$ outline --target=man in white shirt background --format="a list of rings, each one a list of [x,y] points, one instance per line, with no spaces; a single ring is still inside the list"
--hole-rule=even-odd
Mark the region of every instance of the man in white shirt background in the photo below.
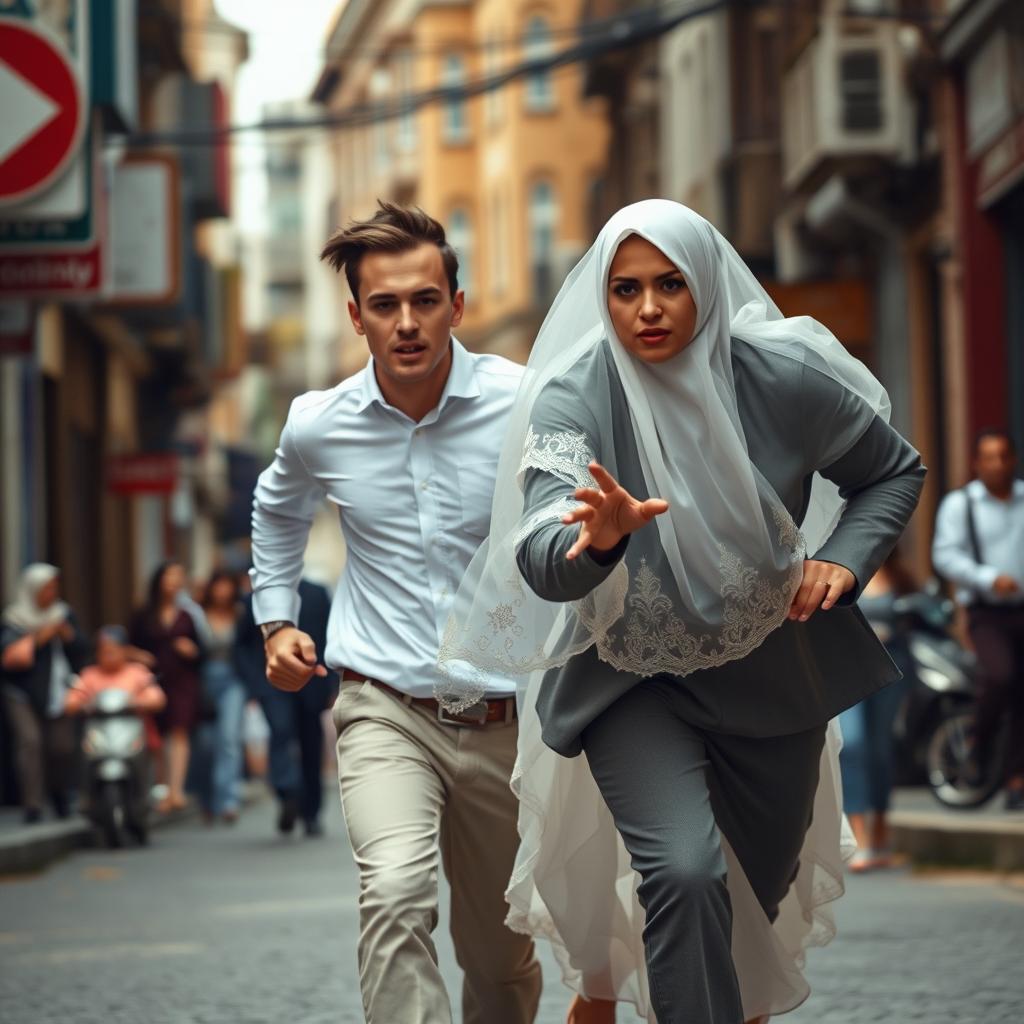
[[[494,679],[483,702],[454,719],[433,700],[438,648],[453,596],[475,550],[487,535],[499,450],[523,368],[498,356],[469,354],[450,333],[461,321],[465,299],[457,284],[457,259],[439,224],[421,211],[382,202],[374,218],[337,232],[321,257],[346,275],[353,298],[348,307],[355,328],[369,343],[368,367],[329,390],[301,395],[292,405],[273,464],[260,476],[253,508],[253,609],[265,637],[269,680],[281,689],[296,690],[331,666],[343,680],[334,710],[342,803],[360,878],[359,974],[366,1020],[372,1024],[443,1024],[453,1017],[431,937],[438,915],[437,866],[439,851],[452,891],[451,922],[457,959],[465,973],[462,1007],[465,1024],[525,1024],[535,1018],[541,975],[530,940],[505,929],[505,891],[518,845],[516,802],[509,786],[518,741],[513,684]],[[334,596],[324,653],[296,627],[298,582],[313,511],[324,498],[337,507],[347,548],[347,564]]]
[[[1024,810],[1024,481],[1016,478],[1016,451],[1012,438],[1002,430],[987,430],[978,436],[974,450],[975,480],[945,497],[938,510],[932,558],[937,571],[957,586],[957,599],[967,607],[969,632],[981,666],[974,744],[975,760],[985,758],[1005,717],[1010,717],[1005,805],[1011,810]]]

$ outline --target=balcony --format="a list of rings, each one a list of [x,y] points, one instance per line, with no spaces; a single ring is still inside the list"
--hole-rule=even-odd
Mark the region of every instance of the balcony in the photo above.
[[[912,99],[904,84],[905,57],[897,24],[828,19],[787,71],[783,81],[783,183],[788,190],[803,190],[819,184],[828,171],[859,164],[909,164],[914,160]]]

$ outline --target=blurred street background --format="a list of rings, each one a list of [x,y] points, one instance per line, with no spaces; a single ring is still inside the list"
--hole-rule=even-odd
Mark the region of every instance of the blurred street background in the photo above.
[[[332,385],[365,365],[366,348],[349,323],[345,282],[317,259],[328,235],[384,198],[417,204],[442,221],[459,256],[467,303],[461,342],[523,362],[552,297],[607,217],[626,202],[661,195],[693,206],[726,234],[786,314],[819,318],[889,389],[894,424],[917,446],[930,470],[923,499],[901,547],[908,572],[922,589],[935,576],[930,555],[939,500],[972,478],[972,439],[986,427],[1004,429],[1024,451],[1024,3],[1019,0],[40,0],[0,0],[0,607],[14,603],[26,564],[51,562],[82,633],[134,619],[156,568],[170,559],[185,568],[181,601],[204,601],[214,572],[245,583],[252,493],[295,395]],[[324,786],[324,842],[278,836],[273,804],[262,789],[267,728],[252,698],[244,737],[252,798],[230,831],[187,812],[153,834],[152,849],[94,850],[78,817],[23,827],[9,711],[0,701],[0,1017],[5,1021],[358,1021],[355,878],[333,784]],[[927,1019],[988,1022],[1024,1020],[1019,951],[1024,932],[1024,870],[1024,815],[990,807],[952,812],[925,795],[922,765],[909,755],[893,820],[894,844],[917,865],[960,865],[957,872],[899,870],[852,879],[836,946],[811,957],[816,1000],[789,1018],[796,1024]],[[331,587],[345,564],[335,511],[324,509],[311,534],[305,577]],[[543,1023],[561,1021],[567,997],[548,958]],[[967,644],[960,619],[952,619],[949,634]]]

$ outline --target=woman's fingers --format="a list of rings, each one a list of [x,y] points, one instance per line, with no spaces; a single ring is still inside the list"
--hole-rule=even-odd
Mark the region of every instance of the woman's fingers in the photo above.
[[[792,603],[789,615],[790,620],[806,621],[820,608],[827,611],[833,607],[840,597],[855,585],[855,578],[850,570],[838,564],[808,560],[804,564],[804,574],[802,583]]]
[[[831,575],[829,592],[821,608],[826,611],[833,607],[840,597],[856,587],[857,581],[856,576],[844,566],[827,562],[831,568]]]
[[[590,521],[596,513],[596,509],[588,505],[581,505],[567,513],[562,519],[563,524],[570,525],[574,523]]]
[[[604,496],[601,491],[591,488],[579,488],[573,493],[576,499],[594,507],[598,507],[605,501]]]
[[[591,535],[585,524],[581,529],[576,541],[570,548],[566,555],[567,560],[573,560],[590,546]]]
[[[608,494],[612,493],[620,486],[612,475],[598,462],[592,461],[588,467],[591,474],[594,478],[603,493]]]
[[[789,615],[790,620],[806,621],[810,615],[820,604],[827,592],[827,583],[818,579],[819,573],[814,563],[807,561],[804,566],[804,573],[801,585],[794,598]]]
[[[661,499],[649,499],[641,503],[640,509],[643,517],[648,521],[659,515],[664,513],[668,510],[669,506],[668,502]]]

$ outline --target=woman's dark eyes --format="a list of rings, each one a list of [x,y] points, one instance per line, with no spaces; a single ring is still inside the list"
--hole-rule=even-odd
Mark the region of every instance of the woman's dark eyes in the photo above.
[[[671,295],[687,287],[685,283],[682,279],[667,279],[661,283],[661,287]],[[631,284],[620,284],[615,286],[613,290],[616,295],[623,297],[629,297],[635,295],[639,292],[638,286]]]

